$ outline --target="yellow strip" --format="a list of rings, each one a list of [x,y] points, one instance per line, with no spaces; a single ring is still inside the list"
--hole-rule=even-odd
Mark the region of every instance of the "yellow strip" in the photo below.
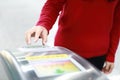
[[[68,58],[68,55],[66,54],[54,54],[50,55],[46,55],[34,56],[29,56],[24,59],[28,60],[35,60],[48,59],[57,59]]]

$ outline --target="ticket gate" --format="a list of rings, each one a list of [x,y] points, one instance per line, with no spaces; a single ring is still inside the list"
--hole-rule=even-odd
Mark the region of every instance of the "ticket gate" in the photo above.
[[[34,46],[30,47],[26,46],[28,47],[24,47],[13,50],[4,50],[0,52],[0,61],[4,69],[5,73],[5,78],[6,76],[8,80],[108,80],[108,79],[102,72],[98,70],[83,58],[79,56],[75,53],[63,47],[56,46],[54,47],[36,47]]]

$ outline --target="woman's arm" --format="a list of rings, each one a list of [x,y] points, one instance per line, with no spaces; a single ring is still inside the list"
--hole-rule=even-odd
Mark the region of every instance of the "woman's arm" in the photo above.
[[[114,18],[113,22],[113,26],[110,34],[110,45],[106,60],[105,65],[106,66],[104,66],[102,71],[107,74],[111,73],[114,67],[114,61],[116,50],[117,50],[120,38],[120,0],[119,1],[115,9]]]
[[[38,26],[40,26],[38,25],[43,26],[49,31],[52,27],[56,20],[58,16],[60,11],[62,10],[63,6],[64,5],[66,0],[47,0],[47,1],[43,7],[41,12],[39,20],[36,25]]]

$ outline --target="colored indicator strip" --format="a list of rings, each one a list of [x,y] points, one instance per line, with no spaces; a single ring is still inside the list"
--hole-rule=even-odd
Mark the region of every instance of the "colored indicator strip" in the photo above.
[[[34,56],[30,56],[24,58],[27,60],[38,60],[51,59],[61,59],[70,57],[66,54],[54,54],[50,55],[46,55]]]

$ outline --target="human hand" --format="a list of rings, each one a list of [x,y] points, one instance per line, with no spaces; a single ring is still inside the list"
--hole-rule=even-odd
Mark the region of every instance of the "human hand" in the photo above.
[[[31,43],[31,37],[34,37],[34,41],[37,42],[39,38],[42,38],[42,43],[44,46],[47,41],[47,37],[48,33],[47,29],[42,26],[35,26],[33,27],[27,31],[26,30],[25,37],[26,43],[29,44]]]
[[[110,62],[106,61],[105,64],[104,68],[103,66],[102,73],[103,71],[106,75],[107,74],[111,73],[114,67],[114,63],[112,62]]]

